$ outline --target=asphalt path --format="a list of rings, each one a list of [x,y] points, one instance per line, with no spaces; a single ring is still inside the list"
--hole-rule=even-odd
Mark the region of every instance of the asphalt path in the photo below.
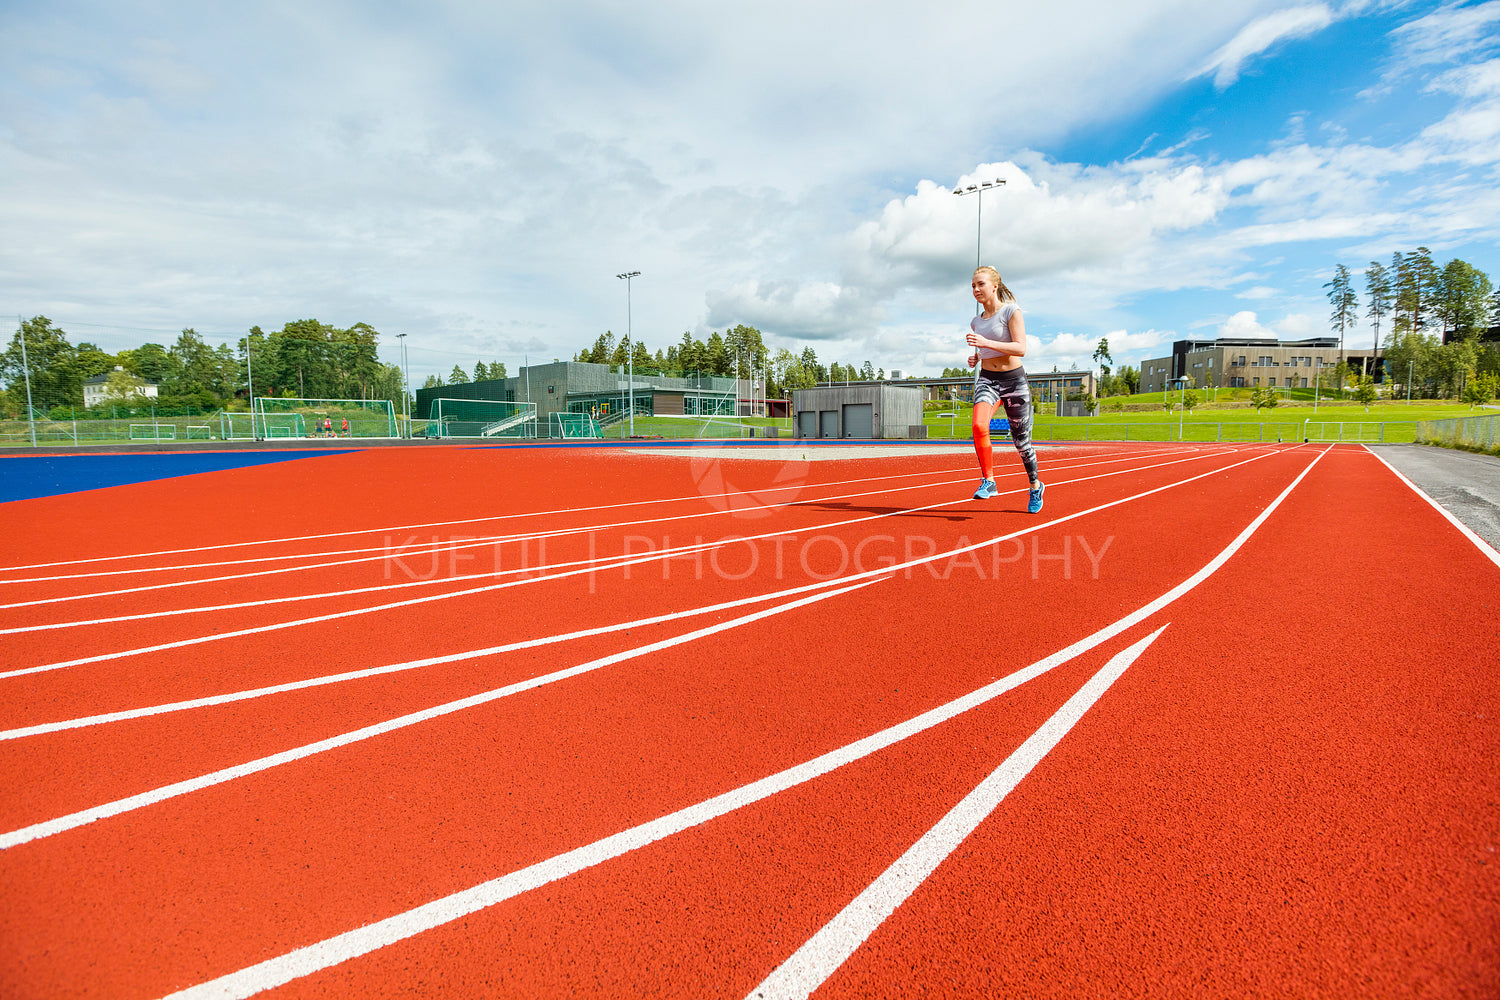
[[[1377,453],[1468,527],[1494,547],[1500,550],[1500,457],[1423,445],[1373,445]]]

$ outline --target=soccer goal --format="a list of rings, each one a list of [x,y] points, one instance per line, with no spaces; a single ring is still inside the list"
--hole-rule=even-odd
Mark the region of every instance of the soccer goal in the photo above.
[[[599,423],[591,414],[578,412],[555,412],[549,415],[549,438],[572,439],[599,439],[604,436]]]
[[[336,438],[393,439],[399,436],[393,403],[386,399],[366,400],[258,397],[253,403],[254,429],[264,438]]]
[[[129,427],[130,441],[173,441],[176,437],[176,428],[174,424],[162,423],[141,424],[133,423]]]
[[[299,413],[275,413],[269,414],[220,411],[218,415],[219,439],[226,441],[248,441],[262,439],[288,439],[308,436],[306,419]]]
[[[537,434],[537,407],[535,403],[485,400],[439,398],[431,401],[427,434],[430,437],[453,438],[535,438]]]

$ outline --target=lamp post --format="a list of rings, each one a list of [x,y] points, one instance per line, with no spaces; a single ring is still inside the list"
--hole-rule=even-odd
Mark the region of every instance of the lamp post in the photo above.
[[[35,420],[29,375],[29,361],[27,357],[24,320],[18,315],[18,337],[20,341],[27,398],[27,413],[31,444],[34,449],[37,445],[35,427]]]
[[[976,223],[976,269],[981,266],[982,240],[982,196],[984,191],[1004,186],[1006,182],[1003,178],[969,185],[963,188],[955,187],[952,194],[960,197],[971,194],[976,195],[977,206]],[[981,308],[976,301],[976,316]]]
[[[617,278],[627,281],[627,353],[629,424],[629,436],[634,437],[633,369],[633,346],[631,307],[631,278],[641,275],[639,271],[633,271],[617,274]]]
[[[1187,378],[1183,377],[1179,384],[1181,391],[1179,417],[1179,442],[1183,441],[1183,422],[1185,411],[1185,397]]]
[[[404,340],[407,335],[404,332],[396,335],[401,344],[402,365],[403,373],[402,393],[403,399],[403,415],[405,430],[405,438],[411,439],[410,420],[410,415],[408,403],[409,399],[409,367],[407,363],[407,354]]]
[[[253,362],[252,357],[253,333],[247,333],[246,342],[247,388],[251,425],[252,441],[260,440],[257,432],[255,416],[255,396],[253,388]]]

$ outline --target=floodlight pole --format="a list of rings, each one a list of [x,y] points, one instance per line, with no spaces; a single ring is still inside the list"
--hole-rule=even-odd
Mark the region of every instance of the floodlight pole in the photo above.
[[[24,321],[18,314],[18,336],[20,341],[27,394],[27,412],[30,431],[30,439],[34,449],[37,445],[35,427],[35,421],[29,376],[29,363],[26,350],[26,337],[24,327]]]
[[[633,347],[631,305],[631,280],[642,273],[638,271],[617,274],[617,278],[627,281],[627,364],[629,420],[629,436],[634,438],[633,368]]]
[[[403,408],[403,417],[405,429],[405,435],[406,439],[411,439],[410,422],[410,413],[408,404],[409,394],[409,368],[407,362],[406,346],[404,341],[407,334],[401,333],[395,335],[400,342],[402,361],[403,380],[402,384]]]
[[[253,383],[252,340],[252,334],[247,331],[246,342],[247,386],[248,399],[250,410],[252,441],[258,441],[259,437],[256,428]]]
[[[1003,178],[990,181],[985,181],[962,188],[957,187],[953,188],[953,194],[960,197],[970,194],[977,194],[976,237],[976,269],[981,266],[982,242],[982,195],[985,190],[1004,186],[1006,182]],[[976,301],[976,316],[980,311],[980,305]]]

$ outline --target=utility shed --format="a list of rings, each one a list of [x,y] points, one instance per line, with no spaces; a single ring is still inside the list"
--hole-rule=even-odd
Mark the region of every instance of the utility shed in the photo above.
[[[922,424],[922,388],[872,383],[828,386],[794,391],[792,401],[794,416],[793,433],[796,438],[908,438],[911,426]]]

